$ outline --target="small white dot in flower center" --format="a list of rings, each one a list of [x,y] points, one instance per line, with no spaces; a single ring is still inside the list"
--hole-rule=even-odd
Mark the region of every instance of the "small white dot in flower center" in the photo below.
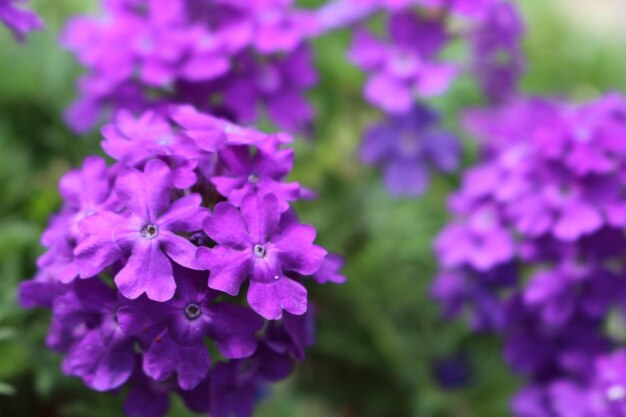
[[[607,390],[606,395],[607,399],[611,401],[617,401],[622,400],[626,398],[626,388],[622,385],[613,385]]]
[[[142,236],[147,239],[153,239],[157,237],[159,232],[158,227],[155,225],[150,224],[145,226],[144,227],[141,231]]]
[[[251,174],[250,176],[249,174],[248,180],[249,182],[254,184],[258,182],[260,180],[259,176],[255,174]]]

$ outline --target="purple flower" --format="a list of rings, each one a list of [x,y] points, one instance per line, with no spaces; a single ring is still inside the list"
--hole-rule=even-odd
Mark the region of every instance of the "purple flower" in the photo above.
[[[0,21],[12,31],[16,40],[21,41],[25,40],[25,35],[30,32],[44,29],[44,24],[40,17],[33,12],[22,8],[19,5],[26,2],[22,0],[0,0]]]
[[[562,264],[551,270],[541,271],[530,278],[528,285],[523,294],[524,300],[528,307],[540,311],[544,321],[551,325],[557,326],[568,322],[570,318],[579,312],[592,318],[601,318],[607,314],[608,308],[613,302],[619,289],[616,284],[618,277],[607,269],[593,265],[589,265],[565,259]]]
[[[87,217],[103,211],[116,209],[117,205],[116,199],[112,192],[112,183],[111,174],[104,159],[97,157],[89,157],[85,161],[81,169],[71,171],[62,178],[60,184],[60,192],[65,202],[62,212],[52,219],[47,230],[42,234],[41,242],[48,250],[37,260],[38,267],[53,275],[59,282],[66,283],[70,282],[78,276],[79,270],[73,251],[81,235],[78,225],[80,221]]]
[[[486,271],[496,266],[512,260],[515,254],[515,243],[510,233],[503,227],[501,219],[495,207],[485,206],[475,208],[464,223],[451,224],[445,228],[436,240],[435,246],[443,264],[448,267],[470,266],[480,271]]]
[[[234,295],[238,294],[242,283],[249,277],[250,285],[247,295],[248,302],[254,310],[267,319],[271,320],[281,318],[283,310],[296,315],[305,314],[307,307],[307,293],[305,288],[298,282],[285,276],[285,272],[291,271],[304,275],[314,274],[320,267],[326,251],[312,243],[315,237],[315,231],[312,227],[292,222],[284,225],[280,224],[281,212],[278,200],[274,195],[270,194],[261,199],[252,193],[243,199],[240,210],[228,203],[221,203],[216,206],[213,216],[206,218],[203,231],[219,245],[211,249],[198,248],[198,259],[211,273],[209,279],[209,287]]]
[[[284,179],[291,170],[293,164],[294,152],[290,149],[279,149],[279,143],[274,141],[274,145],[267,146],[258,149],[254,155],[250,155],[249,148],[245,146],[234,146],[226,148],[220,152],[220,158],[224,167],[220,175],[211,177],[211,181],[222,195],[226,196],[231,204],[240,206],[245,196],[253,192],[260,197],[270,194],[277,196],[282,212],[289,207],[289,203],[299,198],[301,186],[297,183],[284,183]]]
[[[116,293],[102,282],[96,279],[75,281],[68,292],[56,299],[53,306],[54,319],[75,336],[70,345],[62,366],[65,373],[82,378],[86,385],[95,390],[106,391],[117,388],[126,382],[132,373],[135,363],[135,355],[132,339],[126,336],[120,328],[115,317],[116,309],[118,305]]]
[[[200,229],[204,210],[200,206],[202,198],[198,195],[189,195],[170,204],[171,183],[170,178],[170,169],[161,160],[154,160],[147,163],[144,172],[132,170],[121,175],[115,184],[115,190],[120,202],[127,206],[127,211],[121,214],[109,211],[100,213],[81,220],[80,227],[87,237],[74,250],[80,265],[82,277],[89,277],[99,273],[107,266],[122,258],[126,253],[130,254],[128,261],[115,276],[115,282],[124,297],[135,299],[145,292],[149,299],[157,301],[167,301],[173,297],[176,286],[173,275],[172,262],[190,268],[197,268],[195,260],[195,246],[188,240],[174,233],[192,232]]]
[[[216,304],[215,299],[218,293],[208,289],[206,283],[208,274],[177,268],[175,272],[177,288],[174,297],[170,301],[163,303],[154,302],[144,298],[130,302],[118,310],[118,320],[122,329],[127,334],[146,338],[147,347],[143,360],[143,368],[147,375],[157,381],[166,381],[173,373],[177,374],[179,384],[182,389],[189,390],[194,388],[205,378],[210,366],[210,359],[203,340],[208,337],[215,341],[220,351],[225,357],[235,359],[247,357],[253,354],[257,346],[255,333],[263,327],[263,321],[250,310],[245,307],[222,302]]]
[[[250,123],[257,119],[261,103],[266,108],[268,116],[280,127],[289,131],[303,131],[314,116],[314,111],[303,94],[317,83],[318,76],[312,62],[311,54],[308,48],[302,47],[292,52],[279,60],[275,59],[267,62],[259,62],[254,55],[245,55],[241,57],[241,73],[230,77],[225,87],[224,94],[225,105],[228,110],[234,113],[235,119],[243,123]]]
[[[357,31],[349,54],[352,61],[363,70],[371,74],[365,88],[365,96],[368,101],[389,113],[396,114],[408,113],[414,104],[414,92],[423,97],[429,97],[443,93],[457,73],[455,65],[437,62],[437,57],[447,42],[448,38],[443,22],[422,17],[411,11],[403,11],[392,14],[389,19],[388,28],[390,36],[390,45],[379,39],[362,29]]]
[[[66,119],[72,128],[81,131],[91,129],[105,109],[140,111],[162,107],[172,103],[194,104],[205,110],[224,110],[219,103],[226,104],[231,116],[238,122],[249,122],[248,116],[255,118],[254,107],[259,101],[267,106],[270,117],[281,126],[298,128],[310,119],[312,112],[301,93],[315,82],[315,74],[306,57],[301,52],[308,38],[317,32],[317,23],[312,13],[296,9],[291,2],[262,2],[256,3],[236,1],[190,2],[186,0],[145,0],[135,4],[106,2],[105,18],[99,19],[83,16],[71,18],[62,37],[64,45],[73,52],[89,72],[79,83],[80,96],[67,112]],[[237,91],[241,92],[241,86],[254,86],[254,90],[244,90],[245,96],[236,97]],[[252,103],[246,102],[252,94],[254,98]]]
[[[369,164],[383,165],[386,186],[393,195],[419,196],[424,193],[428,185],[429,169],[435,169],[444,172],[451,172],[455,170],[459,162],[460,156],[460,146],[457,140],[453,135],[437,128],[438,116],[425,107],[415,106],[408,114],[400,116],[392,116],[385,122],[376,125],[366,132],[360,151],[362,160]]]

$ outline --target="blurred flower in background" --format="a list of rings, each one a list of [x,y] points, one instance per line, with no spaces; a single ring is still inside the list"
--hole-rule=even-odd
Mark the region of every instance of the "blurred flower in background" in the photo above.
[[[0,3],[0,20],[13,34],[18,41],[22,41],[25,39],[25,35],[30,32],[43,29],[44,24],[40,17],[35,14],[35,13],[24,8],[22,4],[26,2],[22,0],[2,0]]]

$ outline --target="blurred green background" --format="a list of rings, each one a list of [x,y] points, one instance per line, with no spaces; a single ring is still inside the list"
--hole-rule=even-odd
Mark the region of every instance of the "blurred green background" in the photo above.
[[[463,324],[441,321],[437,306],[427,298],[427,290],[436,268],[430,243],[439,228],[446,222],[445,197],[456,186],[458,178],[435,178],[427,196],[419,200],[393,200],[385,193],[376,171],[360,165],[355,155],[361,129],[378,116],[361,101],[362,76],[344,60],[348,33],[338,33],[315,42],[322,82],[312,95],[319,113],[314,141],[299,141],[294,179],[319,191],[320,199],[297,206],[304,220],[318,227],[321,244],[347,257],[348,285],[316,287],[311,293],[318,306],[318,339],[307,360],[291,379],[278,385],[258,409],[259,417],[499,417],[507,414],[508,399],[519,383],[502,364],[498,339],[470,333]],[[34,262],[41,250],[37,240],[50,214],[60,206],[56,185],[61,175],[91,153],[99,153],[97,133],[77,138],[63,124],[60,115],[75,95],[74,82],[81,70],[70,54],[60,49],[56,42],[58,32],[69,15],[97,9],[95,0],[41,0],[32,2],[48,23],[47,31],[32,35],[25,46],[17,46],[0,27],[0,417],[121,417],[121,396],[92,393],[78,380],[61,376],[58,357],[45,349],[43,341],[49,317],[46,311],[21,311],[15,301],[17,283],[34,275]],[[626,28],[622,26],[625,6],[623,0],[526,0],[520,2],[529,29],[525,47],[530,65],[522,87],[525,92],[586,99],[610,90],[626,91]],[[444,112],[447,126],[458,131],[455,121],[460,109],[481,104],[472,82],[462,81],[434,105]],[[441,358],[462,356],[469,363],[471,384],[461,389],[445,390],[433,375],[434,364]],[[176,402],[169,416],[189,416],[180,403]],[[321,1],[311,0],[302,3],[313,5]]]

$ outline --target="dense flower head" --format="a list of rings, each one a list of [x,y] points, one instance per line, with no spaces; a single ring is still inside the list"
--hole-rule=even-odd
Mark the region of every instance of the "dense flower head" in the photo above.
[[[80,168],[70,171],[60,181],[60,191],[65,203],[41,238],[46,251],[39,259],[37,276],[19,287],[22,306],[52,309],[52,320],[47,339],[48,346],[64,355],[63,372],[81,378],[90,389],[109,392],[130,385],[125,410],[129,416],[160,417],[167,411],[169,393],[179,393],[190,409],[220,417],[251,415],[256,398],[267,384],[285,378],[313,340],[312,307],[305,287],[309,281],[342,283],[346,279],[338,272],[343,260],[315,244],[315,228],[300,223],[291,205],[304,193],[299,183],[285,181],[293,165],[293,151],[285,147],[292,139],[286,134],[264,134],[200,112],[189,106],[175,106],[159,111],[148,111],[136,117],[128,111],[120,112],[115,122],[103,127],[103,149],[116,162],[110,167],[102,157],[88,157]]]
[[[505,338],[504,356],[511,367],[529,379],[529,384],[513,401],[514,414],[521,417],[608,416],[626,416],[622,399],[624,390],[619,370],[623,354],[610,355],[620,342],[605,328],[609,317],[624,315],[622,300],[626,293],[626,241],[623,230],[626,223],[626,100],[617,94],[610,94],[588,103],[576,104],[532,98],[520,99],[500,108],[469,112],[465,119],[466,125],[480,142],[482,158],[479,164],[466,172],[460,189],[449,200],[454,218],[438,237],[435,246],[442,269],[432,289],[432,295],[441,302],[450,317],[470,311],[471,323],[479,330],[496,330]]]
[[[33,12],[24,8],[23,5],[26,2],[23,0],[0,0],[0,22],[4,24],[13,34],[16,40],[23,41],[26,34],[35,31],[40,30],[44,28],[44,24],[41,18]]]
[[[448,174],[457,168],[460,158],[460,144],[454,135],[445,131],[439,127],[438,116],[431,110],[422,106],[415,106],[407,115],[391,116],[384,122],[373,126],[365,133],[364,140],[360,147],[361,158],[365,163],[383,166],[385,184],[392,195],[405,196],[419,196],[424,193],[428,185],[429,171],[434,169]]]
[[[104,2],[105,13],[103,17],[82,16],[71,18],[62,37],[63,44],[75,53],[88,72],[79,82],[80,96],[67,112],[67,120],[71,127],[80,131],[92,128],[104,113],[124,109],[134,111],[159,108],[173,102],[194,104],[203,109],[219,113],[238,123],[249,123],[258,119],[258,110],[266,108],[269,117],[282,127],[294,130],[304,128],[312,116],[312,110],[304,98],[304,91],[316,83],[316,76],[308,55],[306,39],[317,32],[316,18],[309,12],[296,9],[292,1],[191,0],[112,0]]]

